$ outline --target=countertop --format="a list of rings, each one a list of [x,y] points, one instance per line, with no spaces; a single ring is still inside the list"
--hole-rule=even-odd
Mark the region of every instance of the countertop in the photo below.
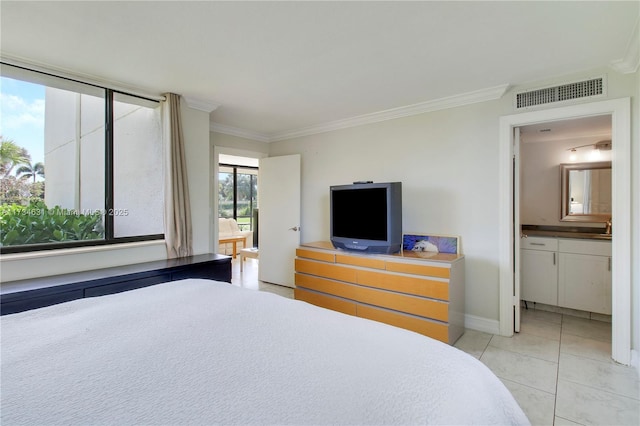
[[[521,232],[522,236],[529,236],[533,237],[537,236],[542,237],[578,239],[599,240],[611,241],[613,235],[602,233],[603,230],[598,228],[593,228],[594,232],[588,231],[561,230],[557,229],[523,229]]]

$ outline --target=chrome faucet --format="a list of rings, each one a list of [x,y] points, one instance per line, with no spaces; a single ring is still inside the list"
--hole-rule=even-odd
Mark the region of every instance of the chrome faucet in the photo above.
[[[612,221],[610,217],[605,223],[606,224],[606,228],[605,233],[606,235],[610,235],[612,231]]]

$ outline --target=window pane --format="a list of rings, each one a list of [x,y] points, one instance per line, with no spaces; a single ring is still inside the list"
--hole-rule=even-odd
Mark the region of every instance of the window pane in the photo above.
[[[233,195],[234,193],[233,168],[229,167],[220,167],[219,172],[219,204],[218,208],[219,212],[219,217],[224,218],[234,218],[233,212],[234,204]]]
[[[2,141],[0,208],[0,221],[2,245],[9,246],[81,240],[104,239],[102,212],[104,207],[104,90],[3,65],[0,91],[2,120],[0,130]]]
[[[237,221],[241,230],[249,230],[253,229],[252,223],[253,209],[257,200],[257,170],[238,168],[237,171]]]
[[[253,167],[248,167],[226,164],[219,167],[219,217],[230,218],[235,218],[240,229],[244,231],[254,229],[253,222],[253,213],[257,206],[257,179],[258,169]],[[234,175],[238,181],[234,183]],[[234,190],[236,199],[234,201]]]
[[[164,192],[163,194],[163,153],[159,102],[149,101],[135,97],[116,93],[114,99],[114,237],[123,237],[158,234],[163,234]]]

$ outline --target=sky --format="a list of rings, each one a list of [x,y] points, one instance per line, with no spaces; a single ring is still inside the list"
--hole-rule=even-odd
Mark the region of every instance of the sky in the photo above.
[[[0,77],[0,133],[4,140],[12,140],[19,146],[26,148],[31,157],[31,163],[44,162],[44,124],[45,102],[45,86],[25,82],[4,77]]]

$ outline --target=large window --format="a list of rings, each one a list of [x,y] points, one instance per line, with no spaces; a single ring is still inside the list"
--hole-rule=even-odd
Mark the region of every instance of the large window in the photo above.
[[[0,250],[5,253],[163,238],[163,159],[159,102],[63,78],[2,64],[0,87],[0,135],[2,144],[0,154]]]
[[[257,187],[258,169],[254,167],[250,167],[224,164],[220,164],[219,171],[219,217],[224,218],[235,218],[241,230],[254,230],[253,217],[254,210],[257,208]]]

